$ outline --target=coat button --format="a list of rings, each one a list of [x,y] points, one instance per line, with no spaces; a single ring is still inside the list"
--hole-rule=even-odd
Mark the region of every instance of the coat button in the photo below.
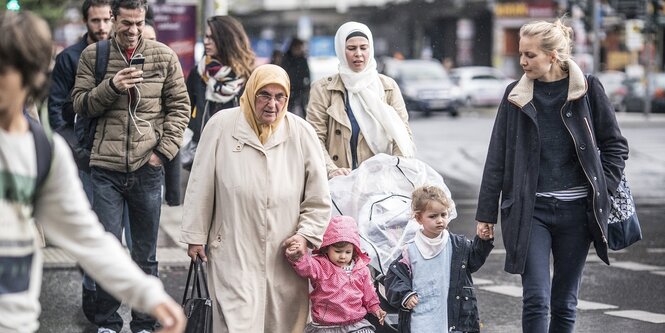
[[[459,296],[455,296],[457,297],[455,298],[459,300],[461,298]]]
[[[328,77],[327,79],[328,81],[332,81],[332,77]]]
[[[572,113],[571,112],[567,112],[566,115],[566,117],[570,118],[572,115]]]
[[[587,147],[583,144],[582,145],[581,144],[579,148],[581,149],[579,150],[585,150],[586,148]]]
[[[598,210],[600,211],[598,212],[602,213],[603,212],[602,208]]]
[[[468,301],[468,297],[464,297],[466,298],[464,299]]]
[[[334,155],[332,158],[333,161],[337,161],[339,159],[338,155]]]
[[[464,264],[460,267],[463,269],[466,267]]]
[[[594,175],[593,180],[596,181],[597,179],[596,175],[595,177]]]
[[[336,135],[341,135],[341,130],[340,129],[336,129],[335,132]]]
[[[599,197],[600,196],[600,192],[597,192],[597,196]]]

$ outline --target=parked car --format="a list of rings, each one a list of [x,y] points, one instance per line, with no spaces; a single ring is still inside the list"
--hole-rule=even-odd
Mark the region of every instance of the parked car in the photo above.
[[[649,80],[649,90],[648,94],[651,104],[651,113],[665,113],[665,73],[651,73],[646,76],[646,79],[630,78],[625,81],[627,92],[624,98],[624,110],[628,112],[644,112],[644,102],[647,89],[646,84]]]
[[[628,92],[627,81],[627,76],[624,72],[611,70],[597,73],[596,75],[602,84],[606,94],[617,112],[621,111],[625,111],[625,105],[624,100]]]
[[[398,83],[405,101],[408,112],[417,111],[422,111],[427,117],[432,112],[442,111],[447,112],[454,117],[459,114],[459,107],[463,101],[460,89],[451,81],[442,65],[438,62],[431,60],[398,60],[390,59],[383,62],[383,73],[393,78]]]
[[[481,66],[456,67],[450,71],[450,77],[454,83],[460,87],[466,106],[495,106],[499,105],[507,87],[513,80],[504,75],[501,71],[493,67]]]

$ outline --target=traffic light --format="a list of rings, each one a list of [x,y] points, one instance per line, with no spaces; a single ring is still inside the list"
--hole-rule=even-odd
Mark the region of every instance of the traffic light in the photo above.
[[[20,5],[18,1],[19,0],[9,0],[6,5],[6,9],[10,11],[19,11],[20,9]]]

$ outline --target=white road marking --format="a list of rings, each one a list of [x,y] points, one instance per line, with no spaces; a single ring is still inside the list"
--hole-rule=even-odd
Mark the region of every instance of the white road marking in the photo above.
[[[486,285],[493,284],[495,283],[491,280],[487,279],[476,278],[473,278],[474,284],[475,285],[479,286],[482,285]]]
[[[646,249],[647,253],[660,254],[665,253],[665,248],[650,248]]]
[[[650,273],[658,275],[665,276],[665,271],[653,271]]]
[[[607,304],[593,302],[581,300],[578,300],[577,308],[580,310],[598,310],[615,309],[619,308],[618,306]]]
[[[665,315],[661,314],[644,311],[636,310],[622,310],[618,311],[611,311],[605,312],[605,314],[613,316],[631,319],[649,322],[651,323],[660,324],[665,323]]]
[[[610,262],[610,267],[614,267],[635,271],[646,271],[665,270],[665,267],[659,266],[650,265],[638,263],[637,262],[625,261],[623,262],[619,261],[617,262],[613,262],[615,263]]]
[[[480,289],[495,293],[504,295],[512,297],[522,297],[522,288],[518,286],[498,285],[496,286],[486,286],[480,287]]]

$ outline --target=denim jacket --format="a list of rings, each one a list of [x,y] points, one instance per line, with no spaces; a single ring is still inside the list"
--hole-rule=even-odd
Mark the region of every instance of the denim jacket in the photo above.
[[[450,233],[450,239],[453,249],[451,266],[450,287],[448,294],[448,332],[479,332],[480,328],[478,307],[471,274],[479,269],[484,263],[493,247],[493,240],[481,240],[477,235],[472,241],[464,236]],[[410,262],[403,252],[390,266],[385,278],[386,296],[391,306],[399,309],[399,333],[410,333],[410,321],[411,311],[402,306],[405,300],[415,293],[412,289],[412,279]]]

